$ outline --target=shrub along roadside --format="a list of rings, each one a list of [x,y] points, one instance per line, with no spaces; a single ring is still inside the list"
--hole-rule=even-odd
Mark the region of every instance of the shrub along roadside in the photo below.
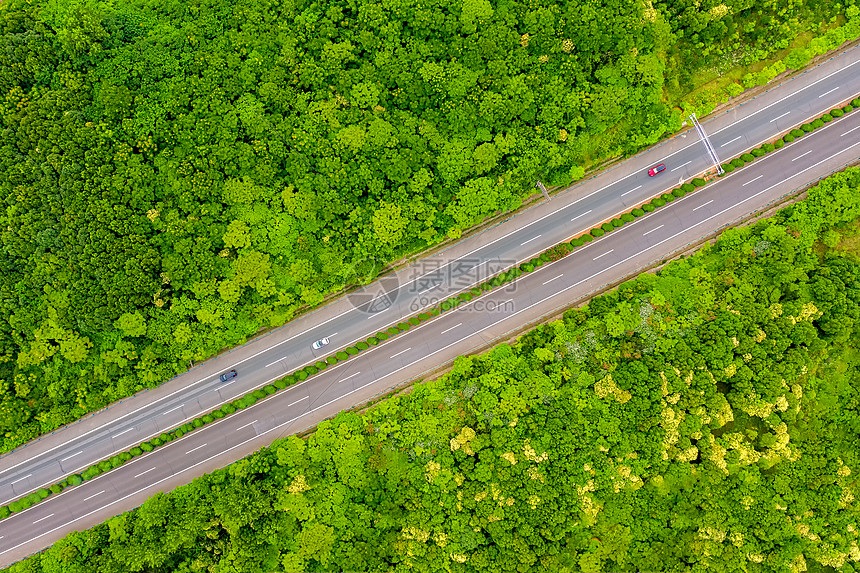
[[[0,508],[0,520],[25,509],[68,487],[78,485],[172,441],[197,428],[250,406],[262,399],[324,370],[329,366],[348,359],[357,354],[442,313],[456,309],[459,304],[470,301],[473,297],[515,280],[521,273],[533,271],[544,264],[561,259],[575,249],[648,213],[707,184],[704,179],[697,178],[655,198],[649,202],[567,242],[551,247],[535,258],[511,268],[480,284],[392,327],[314,364],[306,365],[292,373],[246,395],[132,448],[101,461],[78,473],[69,476],[57,484],[33,492]],[[722,166],[728,173],[802,136],[859,107],[860,97],[841,108],[835,108],[820,118],[792,130],[782,138],[745,153]]]

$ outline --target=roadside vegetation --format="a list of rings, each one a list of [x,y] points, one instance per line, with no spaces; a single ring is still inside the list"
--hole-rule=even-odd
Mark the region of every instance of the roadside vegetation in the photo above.
[[[810,189],[807,199],[751,226],[727,230],[714,245],[629,282],[552,322],[479,356],[458,358],[449,374],[376,405],[363,414],[343,413],[319,426],[306,440],[290,436],[255,454],[87,531],[72,534],[44,552],[9,568],[12,573],[227,571],[544,571],[852,571],[860,562],[860,508],[857,501],[860,466],[860,263],[856,243],[860,226],[860,168],[850,168]]]
[[[96,463],[76,474],[71,474],[58,483],[37,490],[0,508],[0,520],[8,517],[46,499],[50,496],[94,478],[158,447],[165,445],[206,424],[212,423],[249,406],[266,397],[324,371],[328,367],[349,359],[411,329],[445,312],[454,312],[462,305],[469,304],[472,299],[515,280],[524,273],[534,272],[544,265],[560,259],[582,246],[674,201],[708,184],[704,178],[694,179],[619,216],[590,231],[551,247],[532,259],[504,270],[488,280],[447,299],[403,321],[312,364],[306,365],[292,373],[220,406],[211,412],[192,419],[145,442]],[[723,165],[724,172],[721,177],[768,153],[781,148],[795,139],[823,126],[860,106],[860,97],[841,108],[835,108],[820,118],[803,125],[771,143],[766,144]]]
[[[682,115],[665,96],[667,78],[680,78],[675,93],[696,87],[680,72],[724,64],[728,53],[749,64],[789,45],[799,32],[823,38],[824,29],[846,21],[841,38],[828,37],[809,49],[814,54],[856,35],[856,6],[821,2],[783,7],[764,1],[691,5],[678,14],[675,5],[619,1],[600,7],[580,3],[467,1],[464,5],[234,2],[38,2],[7,0],[0,9],[0,196],[5,204],[0,217],[0,452],[8,450],[123,397],[158,384],[264,328],[278,325],[347,284],[370,279],[387,262],[453,236],[486,216],[518,206],[538,178],[554,186],[580,179],[587,166],[640,149],[679,127]]]

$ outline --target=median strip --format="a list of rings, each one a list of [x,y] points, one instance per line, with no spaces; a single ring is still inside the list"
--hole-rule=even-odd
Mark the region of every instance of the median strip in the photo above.
[[[299,383],[333,365],[348,359],[371,347],[377,346],[386,340],[438,315],[454,310],[461,304],[512,281],[524,273],[531,272],[544,264],[559,260],[574,250],[707,184],[705,179],[697,177],[677,188],[653,198],[640,206],[566,242],[561,243],[546,250],[538,256],[506,270],[486,281],[444,301],[439,304],[340,351],[327,358],[305,366],[250,393],[172,430],[161,434],[130,449],[91,466],[79,474],[70,475],[60,483],[35,491],[27,496],[0,507],[0,520],[24,510],[67,487],[78,485],[198,428],[249,406],[284,388]],[[835,108],[817,119],[792,130],[772,143],[765,144],[723,165],[724,175],[820,127],[860,106],[860,97],[840,108]],[[12,484],[30,478],[32,473],[15,480]],[[153,467],[135,476],[137,478],[157,468]],[[132,430],[129,428],[111,437],[115,438]],[[661,225],[642,234],[646,235],[663,227]],[[294,405],[310,397],[306,396],[287,406]],[[672,170],[680,169],[692,162],[688,162]],[[411,349],[392,355],[392,359]],[[351,393],[367,386],[370,382],[350,392]],[[577,215],[572,221],[592,211]],[[611,250],[594,259],[611,254]],[[760,176],[742,185],[757,181]],[[536,240],[539,235],[521,244]],[[842,134],[851,133],[857,127]],[[344,380],[360,373],[356,372]]]

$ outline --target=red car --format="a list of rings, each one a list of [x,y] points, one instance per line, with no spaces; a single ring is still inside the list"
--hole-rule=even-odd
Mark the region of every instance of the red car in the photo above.
[[[666,168],[665,164],[660,164],[648,170],[648,172],[649,176],[653,176],[665,170]]]

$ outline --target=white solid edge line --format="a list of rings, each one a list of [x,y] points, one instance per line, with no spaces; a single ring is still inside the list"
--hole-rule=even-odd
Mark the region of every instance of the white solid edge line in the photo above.
[[[739,124],[744,121],[751,118],[777,104],[802,92],[835,75],[843,72],[860,62],[860,58],[847,64],[843,67],[828,74],[811,83],[796,90],[758,110],[752,112],[748,115],[720,129],[713,131],[710,135],[714,135]],[[552,212],[544,216],[504,235],[467,253],[460,258],[465,257],[481,249],[501,240],[514,233],[519,232],[528,227],[556,213]],[[178,392],[183,391],[211,377],[207,377],[182,388],[178,389],[172,393],[127,414],[116,420],[117,421],[121,420],[142,410],[150,407],[154,404],[169,397]],[[571,206],[602,191],[607,188],[636,174],[636,171],[629,174],[606,185],[589,194],[582,197],[561,208],[566,208]],[[265,349],[234,364],[234,366],[237,366],[298,336],[305,334],[302,332],[275,344]],[[314,328],[328,323],[357,309],[351,309],[318,324]],[[698,143],[692,141],[689,145],[685,146],[666,156],[662,161]],[[22,464],[32,461],[32,458],[0,471],[0,474],[15,468]],[[37,457],[46,454],[64,445],[60,444],[33,457]],[[100,430],[102,428],[96,428],[78,437],[81,438],[93,432]],[[423,277],[418,277],[401,286],[405,286]],[[811,167],[794,174],[796,175],[812,168]],[[442,266],[450,265],[452,261]],[[0,556],[4,553],[0,551]],[[783,182],[775,184],[778,185]]]
[[[860,62],[859,58],[815,81],[792,92],[770,104],[718,130],[713,131],[710,135],[714,135],[732,127],[785,100],[794,96],[835,75],[843,72]],[[480,246],[460,257],[465,257],[528,227],[556,213],[554,211],[490,242]],[[636,174],[638,172],[633,172],[604,186],[595,191],[572,202],[561,208],[567,208],[602,191],[607,188]],[[118,421],[171,396],[212,377],[206,377],[200,380],[159,399],[151,404],[144,406],[117,419]],[[305,331],[275,344],[234,364],[235,367],[257,356],[307,332]],[[344,312],[318,324],[314,328],[324,325],[357,309],[350,309]],[[664,157],[662,161],[698,143],[697,140]],[[14,466],[0,471],[1,474],[31,460],[25,460]],[[83,437],[101,428],[95,428],[78,437]],[[36,456],[43,455],[63,445],[61,444]],[[407,283],[398,287],[398,289],[411,283],[423,277],[418,277]],[[446,266],[456,261],[452,261],[442,266]]]
[[[781,181],[755,194],[745,198],[739,202],[663,240],[605,268],[551,295],[545,299],[532,304],[509,315],[505,319],[510,318],[565,292],[615,267],[625,263],[629,260],[686,232],[726,212],[815,167],[815,164],[792,175]],[[146,487],[151,488],[180,474],[195,468],[218,456],[225,454],[303,417],[350,395],[377,381],[381,380],[411,366],[413,365],[409,364],[381,377],[303,413],[250,439],[229,448],[207,459],[185,468]],[[124,500],[145,490],[138,490],[111,502],[104,506],[74,519],[53,529],[33,537],[22,543],[0,553],[2,555],[33,541],[87,517]],[[462,341],[458,340],[438,350],[426,355],[419,360],[426,359]],[[823,160],[822,162],[860,145],[859,142]],[[493,324],[473,334],[478,334],[484,330],[497,325]],[[475,299],[463,306],[469,306]]]
[[[731,206],[700,221],[683,230],[613,264],[561,290],[554,293],[545,299],[534,303],[506,316],[504,320],[511,318],[549,299],[560,295],[624,263],[712,219],[758,196],[817,166],[813,165],[796,173],[769,187],[745,198]],[[859,142],[847,148],[822,160],[822,163],[847,151],[860,144]],[[428,354],[424,358],[429,357],[451,346],[449,345],[438,351]],[[474,334],[477,334],[498,324],[496,323]],[[396,371],[381,377],[383,378],[397,372]],[[412,366],[408,365],[402,368]]]
[[[722,128],[711,132],[712,136],[751,118],[777,104],[800,93],[825,80],[835,75],[843,72],[860,62],[859,58],[811,83],[798,89],[768,105]],[[178,393],[184,391],[204,381],[209,380],[212,376],[207,376],[137,409],[118,418],[113,422],[118,422]],[[499,238],[478,247],[460,257],[465,257],[495,243],[540,221],[558,212],[553,211]],[[638,173],[633,172],[608,184],[562,207],[563,209],[571,206],[600,192],[609,187]],[[308,332],[304,331],[277,343],[234,364],[233,368],[257,356]],[[0,475],[25,463],[30,462],[37,457],[44,455],[64,446],[65,444],[58,445],[36,455],[32,458],[24,460],[13,466],[0,470]],[[353,308],[320,323],[311,328],[317,328],[358,309]],[[696,141],[673,152],[663,158],[661,162],[700,142]],[[77,437],[82,438],[103,428],[99,426]],[[397,287],[406,286],[423,277],[419,277]],[[442,266],[450,265],[452,261]]]
[[[745,198],[731,206],[702,220],[679,232],[658,242],[654,245],[648,247],[591,275],[564,289],[550,296],[557,296],[617,266],[621,265],[645,252],[654,248],[712,219],[717,217],[730,210],[735,208],[740,205],[816,167],[818,163],[795,173],[775,184]],[[860,146],[860,141],[851,146],[846,148],[839,152],[823,159],[820,163],[842,154],[855,147]],[[545,301],[539,301],[512,314],[505,318],[508,318],[526,310]]]
[[[181,470],[177,473],[166,477],[146,487],[149,488],[154,487],[180,474],[195,468],[217,457],[225,454],[254,440],[256,440],[268,433],[274,431],[334,402],[362,389],[373,382],[369,383],[352,390],[345,394],[313,409],[301,414],[250,439],[224,450],[213,456]],[[145,490],[139,490],[124,496],[86,514],[53,529],[33,537],[27,541],[4,551],[0,552],[0,556],[37,539],[60,529],[72,523],[76,522],[139,493]],[[145,473],[157,468],[152,468]],[[144,474],[138,474],[138,477]]]
[[[694,211],[704,207],[715,201],[712,199],[707,202],[692,209],[692,211]]]
[[[311,413],[351,394],[375,382],[371,381],[323,404],[301,414],[292,419],[266,431],[246,441],[221,452],[209,458],[210,459],[222,454],[228,452],[268,433],[295,421],[306,415]],[[125,499],[143,490],[138,490],[138,492],[133,492],[125,496],[87,514],[74,519],[67,523],[73,523],[90,515],[102,509]],[[171,446],[175,446],[184,439],[190,436],[190,434],[178,440],[166,444],[159,450],[163,450]],[[396,373],[412,365],[409,364],[398,369],[377,379],[379,380]],[[65,495],[74,491],[73,489],[68,489],[50,499],[55,500]],[[176,475],[205,463],[208,459],[181,470]],[[62,525],[54,529],[41,534],[30,540],[31,541],[43,536],[51,533],[63,527]],[[147,458],[140,457],[131,460],[123,466],[127,467],[137,462]],[[460,342],[459,340],[450,344],[443,348],[432,353],[427,356],[431,356]],[[109,475],[109,471],[96,477],[87,483],[92,483],[101,478]],[[309,399],[307,395],[286,406],[290,407],[304,400]],[[13,550],[29,542],[28,541],[1,552],[0,555]],[[222,418],[207,426],[210,428],[225,420],[229,420],[229,418]],[[31,509],[33,509],[38,506],[31,506],[31,507],[14,515],[22,515]],[[134,476],[136,478],[155,469],[154,467]],[[169,476],[151,485],[153,486],[157,485],[173,476]],[[483,297],[479,297],[462,306],[468,306],[477,300]],[[247,411],[262,402],[257,402],[245,410]],[[333,366],[332,370],[341,367],[346,363]],[[376,350],[380,347],[375,347],[365,354],[365,356],[374,350]],[[281,377],[279,376],[268,381],[267,384]],[[426,325],[426,324],[417,326],[416,330]],[[296,388],[301,382],[291,387]],[[351,376],[359,374],[361,372],[357,372]],[[484,295],[492,294],[489,292]]]
[[[713,135],[719,133],[740,122],[750,118],[784,101],[789,98],[794,96],[837,74],[841,73],[860,62],[860,57],[854,61],[847,64],[843,67],[830,73],[807,85],[803,86],[791,93],[760,109],[752,112],[748,115],[734,123],[713,132],[710,134]]]
[[[736,206],[741,204],[746,201],[759,195],[778,185],[782,184],[783,182],[787,181],[793,177],[794,177],[803,173],[814,167],[815,166],[810,167],[797,172],[791,176],[783,180],[755,194],[748,197],[742,201],[731,207],[729,209],[736,207]],[[554,296],[563,292],[565,292],[570,288],[574,288],[572,287],[577,286],[583,282],[587,280],[589,280],[598,274],[600,274],[601,271],[591,277],[584,279],[578,283],[577,283],[558,292],[551,296]],[[652,246],[647,248],[646,250],[658,246],[663,243],[675,237],[684,232],[684,231],[679,232],[681,233],[676,233],[676,234],[661,241]],[[823,161],[826,161],[833,157],[835,157],[841,153],[843,153],[848,150],[849,150],[858,145],[860,145],[860,143],[851,146],[845,149],[840,152],[830,156],[824,159]],[[645,251],[643,250],[636,254],[629,257],[623,261],[620,262],[610,266],[605,269],[603,270],[607,270],[625,262],[634,256],[638,256],[638,254],[640,254]],[[825,79],[839,72],[834,72],[818,80],[809,86],[802,88],[796,92],[793,93],[798,93],[807,87],[809,87],[814,84],[824,80]],[[700,224],[714,217],[718,216],[724,212],[726,211],[724,210],[723,212],[717,213],[706,219],[688,228],[691,229]],[[513,316],[525,310],[535,305],[533,304],[520,311],[515,312],[514,314],[508,316]],[[308,396],[306,396],[289,405],[288,407],[296,404],[304,399],[308,398]],[[342,395],[346,396],[359,389],[363,388],[365,386],[363,386],[349,392],[349,393]],[[412,364],[410,364],[394,371],[394,373],[398,372],[404,368],[405,368],[411,365]],[[849,67],[854,64],[860,62],[860,59],[856,60],[858,61],[853,62],[847,66],[845,68]],[[665,225],[661,225],[656,228],[648,232],[656,231],[658,229],[663,227]],[[791,96],[786,96],[786,97],[779,100],[773,104],[769,105],[774,105],[780,101],[781,101]],[[758,110],[757,112],[752,112],[754,113],[747,117],[750,117],[756,113],[762,111],[767,108],[762,108],[762,110]],[[319,408],[324,406],[325,404],[323,405],[318,407],[313,410],[310,411],[305,413],[306,414],[310,412],[314,411]],[[443,350],[452,345],[449,345],[444,348],[439,350]],[[437,353],[438,351],[433,353],[427,356],[432,356],[432,355]],[[475,301],[467,303],[468,304],[463,306],[467,306],[470,304]],[[386,374],[388,375],[384,375],[381,379],[391,374]],[[276,377],[271,380],[275,380],[280,377]],[[713,132],[716,133],[723,130],[720,130]],[[1,555],[6,552],[0,552],[0,556]],[[48,533],[42,534],[43,535],[44,535],[51,532],[46,532]],[[727,126],[727,128],[722,129],[726,129],[731,126]],[[579,200],[585,199],[584,198],[586,197],[584,197]],[[605,188],[606,186],[603,188],[601,188],[601,190]],[[567,206],[569,206],[573,204],[572,202],[571,204]],[[59,495],[63,495],[64,492]],[[752,181],[759,179],[757,178]],[[536,303],[534,304],[538,304],[540,303]],[[453,343],[451,344],[455,344],[457,343]],[[28,477],[30,476],[26,476],[24,477]],[[80,519],[82,518],[78,518],[76,519]],[[761,175],[759,178],[762,177]],[[580,200],[575,201],[577,202]],[[6,550],[8,551],[12,550],[10,549],[11,550]],[[766,106],[769,107],[771,106]],[[686,148],[681,148],[684,149]],[[593,192],[592,195],[594,194]],[[133,459],[132,462],[134,461]],[[142,475],[144,474],[139,474]],[[134,476],[137,477],[139,476]],[[23,479],[25,478],[20,478]],[[14,483],[16,482],[11,482]],[[134,494],[129,494],[132,495]],[[25,512],[20,512],[23,513]]]
[[[759,175],[759,176],[747,182],[742,184],[742,186],[745,186],[758,180],[759,179],[763,178],[764,175]]]
[[[226,453],[257,438],[262,436],[269,432],[279,428],[317,410],[342,398],[350,395],[374,382],[373,380],[340,396],[331,400],[328,402],[303,413],[289,421],[264,432],[242,443],[225,450],[220,453]],[[384,375],[376,380],[377,381],[394,374],[395,374],[419,361],[414,362],[397,369],[390,373]],[[167,443],[160,449],[163,450],[171,446],[175,446],[184,439],[190,437],[190,434],[175,441]],[[432,356],[460,342],[460,339],[426,356]],[[108,507],[111,505],[138,493],[139,492],[132,492],[132,493],[110,503],[103,507]],[[485,296],[489,296],[493,291],[489,291],[482,296],[476,298],[462,306],[468,306]],[[131,460],[128,463],[124,464],[124,468],[147,458],[139,457]],[[101,508],[82,516],[74,519],[67,523],[73,523],[88,516],[102,509]],[[65,495],[74,491],[71,489],[62,492],[50,499],[55,500]],[[58,527],[36,536],[33,540],[53,532],[63,527],[62,525]],[[302,401],[308,399],[308,394],[286,406],[288,408]],[[13,550],[27,543],[25,542],[4,551],[0,551],[0,555]],[[109,471],[96,477],[88,483],[92,483],[101,478],[109,475]],[[222,418],[224,419],[217,420],[213,423],[208,425],[209,429],[213,427],[224,420],[228,420],[230,418]],[[37,506],[31,506],[31,507],[15,514],[16,515],[22,515],[35,508]],[[181,472],[186,471],[208,461],[209,460],[204,460],[204,461],[179,471]],[[157,468],[152,468],[134,476],[136,478]],[[277,376],[264,383],[268,384],[282,377],[281,376]],[[375,350],[377,350],[381,347],[375,347],[366,352],[365,356]],[[156,485],[170,478],[172,476],[169,476],[152,485]],[[334,366],[331,370],[333,370],[342,367],[345,363]],[[427,325],[426,322],[425,324],[419,325],[413,332]],[[246,411],[261,403],[262,402],[257,402],[249,407]],[[290,387],[294,388],[303,383],[302,381]],[[361,372],[356,372],[356,373],[342,380],[345,380],[360,373]],[[549,265],[543,267],[545,270]],[[216,454],[214,457],[221,454]]]

